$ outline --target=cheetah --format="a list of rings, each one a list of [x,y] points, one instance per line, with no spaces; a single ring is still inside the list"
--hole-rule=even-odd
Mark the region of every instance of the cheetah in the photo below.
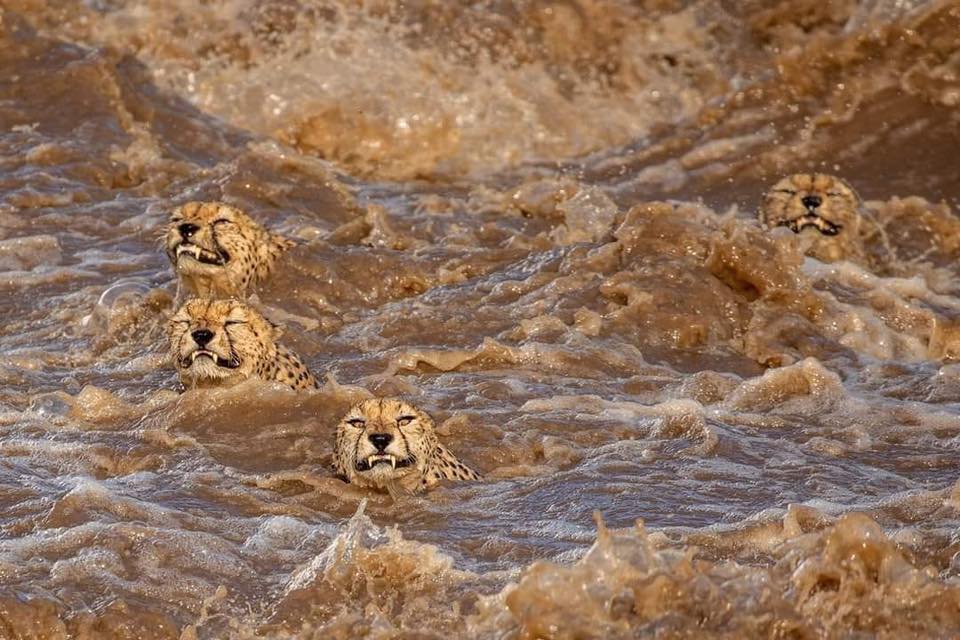
[[[190,296],[211,297],[244,297],[251,286],[267,277],[278,256],[293,245],[292,241],[268,231],[239,209],[221,202],[189,202],[172,211],[165,237],[166,252],[178,277],[178,302]]]
[[[434,487],[443,479],[471,481],[480,479],[479,475],[441,445],[436,437],[434,421],[428,414],[409,403],[397,398],[377,398],[363,401],[353,406],[342,418],[337,429],[334,458],[335,475],[346,481],[364,487],[386,490],[392,494],[398,489],[403,492],[413,493]]]
[[[184,303],[168,322],[171,354],[182,385],[189,388],[227,387],[252,377],[284,383],[295,390],[318,388],[316,379],[297,356],[285,347],[275,342],[282,332],[252,307],[235,299],[214,300],[194,298]]]
[[[768,228],[783,226],[798,234],[802,234],[809,245],[806,251],[809,255],[828,262],[840,260],[857,251],[854,245],[860,231],[862,204],[859,197],[847,183],[835,176],[820,173],[793,174],[780,180],[765,194],[760,211],[760,221]]]

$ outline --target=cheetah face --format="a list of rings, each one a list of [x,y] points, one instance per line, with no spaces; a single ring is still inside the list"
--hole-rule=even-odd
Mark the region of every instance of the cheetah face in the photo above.
[[[179,207],[172,212],[165,239],[166,252],[177,273],[188,278],[202,278],[218,283],[217,289],[222,293],[241,294],[253,278],[260,249],[257,245],[269,242],[271,238],[268,232],[240,210],[220,202],[190,202]]]
[[[276,340],[278,330],[253,308],[237,300],[218,300],[192,299],[183,304],[170,321],[169,328],[171,354],[182,383],[186,386],[227,386],[242,381],[255,373],[259,362],[276,356]]]
[[[399,399],[382,398],[363,401],[352,408],[338,424],[336,454],[342,470],[350,482],[361,485],[382,488],[408,477],[423,475],[438,444],[432,419],[427,414],[410,404]]]
[[[811,229],[825,236],[836,236],[841,233],[855,235],[859,224],[860,200],[852,188],[839,178],[825,174],[797,174],[781,179],[765,194],[760,214],[761,220],[768,228],[784,226],[796,233]]]

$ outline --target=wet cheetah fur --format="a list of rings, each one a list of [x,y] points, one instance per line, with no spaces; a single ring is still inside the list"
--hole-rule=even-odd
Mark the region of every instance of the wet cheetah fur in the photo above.
[[[860,198],[846,182],[836,176],[820,173],[805,173],[791,175],[781,179],[768,190],[763,199],[759,215],[761,223],[768,228],[785,227],[803,236],[807,254],[824,261],[831,262],[842,259],[856,252],[855,244],[860,232],[862,205]]]
[[[213,300],[196,298],[186,301],[173,316],[168,324],[171,355],[181,382],[187,388],[202,388],[231,386],[252,377],[283,383],[295,390],[318,388],[317,381],[296,354],[276,342],[282,331],[271,323],[252,307],[240,301],[232,299]]]
[[[244,298],[252,286],[266,278],[280,254],[295,243],[268,231],[239,209],[221,202],[189,202],[173,210],[165,236],[165,249],[178,278],[178,302],[193,296],[219,298],[233,297]]]
[[[336,475],[355,485],[382,490],[413,493],[433,488],[443,479],[459,481],[479,480],[480,476],[439,443],[433,419],[425,412],[409,403],[397,398],[378,398],[363,401],[353,406],[343,417],[338,425],[335,444],[334,467]]]

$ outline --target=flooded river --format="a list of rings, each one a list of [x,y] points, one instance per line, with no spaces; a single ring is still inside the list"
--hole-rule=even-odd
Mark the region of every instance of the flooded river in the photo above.
[[[0,639],[282,639],[895,638],[960,636],[960,159],[960,1],[486,0],[451,2],[372,0],[3,0],[0,14]],[[253,380],[229,389],[179,391],[165,332],[177,288],[162,242],[171,209],[192,200],[223,200],[295,243],[252,299],[318,377],[320,390],[301,392]],[[441,440],[485,479],[396,498],[343,483],[330,470],[337,419],[356,401],[385,394],[404,396],[434,416]],[[801,236],[757,225],[763,192],[786,174],[817,171],[844,177],[865,201],[857,257],[828,263],[804,256]]]

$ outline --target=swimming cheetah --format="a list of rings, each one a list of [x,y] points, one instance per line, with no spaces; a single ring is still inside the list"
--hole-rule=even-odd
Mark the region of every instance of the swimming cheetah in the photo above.
[[[267,277],[277,257],[295,243],[278,235],[269,232],[240,210],[221,202],[190,202],[177,208],[172,212],[165,238],[166,252],[178,277],[178,301],[190,296],[213,297],[244,297],[251,286]]]
[[[362,401],[351,408],[340,421],[337,431],[334,458],[335,473],[346,481],[360,486],[393,491],[398,488],[406,492],[415,492],[435,487],[441,479],[460,480],[479,480],[480,476],[440,444],[435,433],[434,421],[427,413],[398,398],[380,398]]]
[[[793,174],[780,180],[765,194],[760,211],[760,220],[768,228],[784,226],[796,233],[806,235],[805,239],[810,245],[806,252],[816,258],[830,262],[842,259],[855,250],[855,242],[859,235],[862,205],[860,199],[850,186],[840,178],[822,173]]]
[[[275,341],[282,331],[249,305],[236,300],[191,299],[182,305],[170,320],[169,331],[171,354],[182,384],[186,387],[218,387],[231,386],[251,377],[284,383],[295,390],[317,388],[317,381],[295,354]]]

